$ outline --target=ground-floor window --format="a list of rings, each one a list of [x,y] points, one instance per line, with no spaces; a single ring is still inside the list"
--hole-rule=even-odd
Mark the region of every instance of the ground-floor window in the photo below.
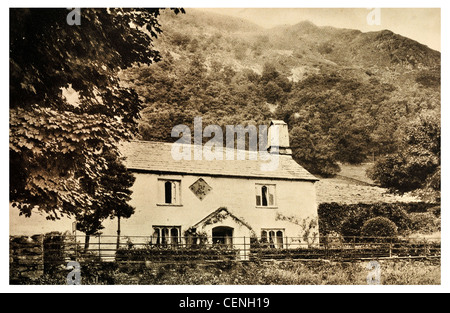
[[[158,245],[170,245],[175,246],[181,243],[181,227],[179,226],[153,226],[154,233],[153,234],[152,239],[152,243]]]
[[[283,248],[284,240],[284,230],[282,229],[262,229],[261,232],[261,242],[272,248],[277,248],[281,249]]]

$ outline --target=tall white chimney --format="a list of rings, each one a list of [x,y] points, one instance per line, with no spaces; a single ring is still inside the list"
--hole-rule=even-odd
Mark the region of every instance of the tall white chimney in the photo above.
[[[292,155],[292,151],[290,148],[288,126],[284,121],[280,120],[272,120],[269,127],[268,132],[268,153],[277,153],[281,155]]]

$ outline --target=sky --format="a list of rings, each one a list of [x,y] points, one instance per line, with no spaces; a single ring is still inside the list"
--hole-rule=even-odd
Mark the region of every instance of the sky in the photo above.
[[[406,37],[410,38],[428,46],[435,50],[441,51],[441,10],[437,8],[383,8],[378,11],[374,11],[374,9],[358,8],[208,8],[203,10],[243,18],[261,26],[268,28],[283,24],[288,24],[292,25],[305,20],[308,20],[319,26],[331,26],[339,28],[344,28],[357,29],[365,32],[376,31],[387,29]],[[369,13],[371,18],[369,24],[368,19]]]

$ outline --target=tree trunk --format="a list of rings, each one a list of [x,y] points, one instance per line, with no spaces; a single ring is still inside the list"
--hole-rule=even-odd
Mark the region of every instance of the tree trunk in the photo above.
[[[121,232],[120,225],[120,216],[118,216],[118,221],[117,236],[116,251],[119,250],[120,244],[120,236]]]
[[[90,240],[90,236],[91,235],[87,234],[85,236],[85,245],[84,247],[86,253],[89,248]]]

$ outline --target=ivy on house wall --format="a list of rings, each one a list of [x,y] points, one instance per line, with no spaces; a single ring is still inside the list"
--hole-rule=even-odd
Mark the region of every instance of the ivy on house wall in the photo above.
[[[318,217],[308,217],[303,219],[292,216],[286,216],[280,213],[277,213],[275,220],[279,221],[284,221],[292,223],[296,225],[300,226],[299,237],[302,239],[298,241],[302,241],[308,244],[308,246],[312,245],[318,242],[319,237],[318,224]]]

